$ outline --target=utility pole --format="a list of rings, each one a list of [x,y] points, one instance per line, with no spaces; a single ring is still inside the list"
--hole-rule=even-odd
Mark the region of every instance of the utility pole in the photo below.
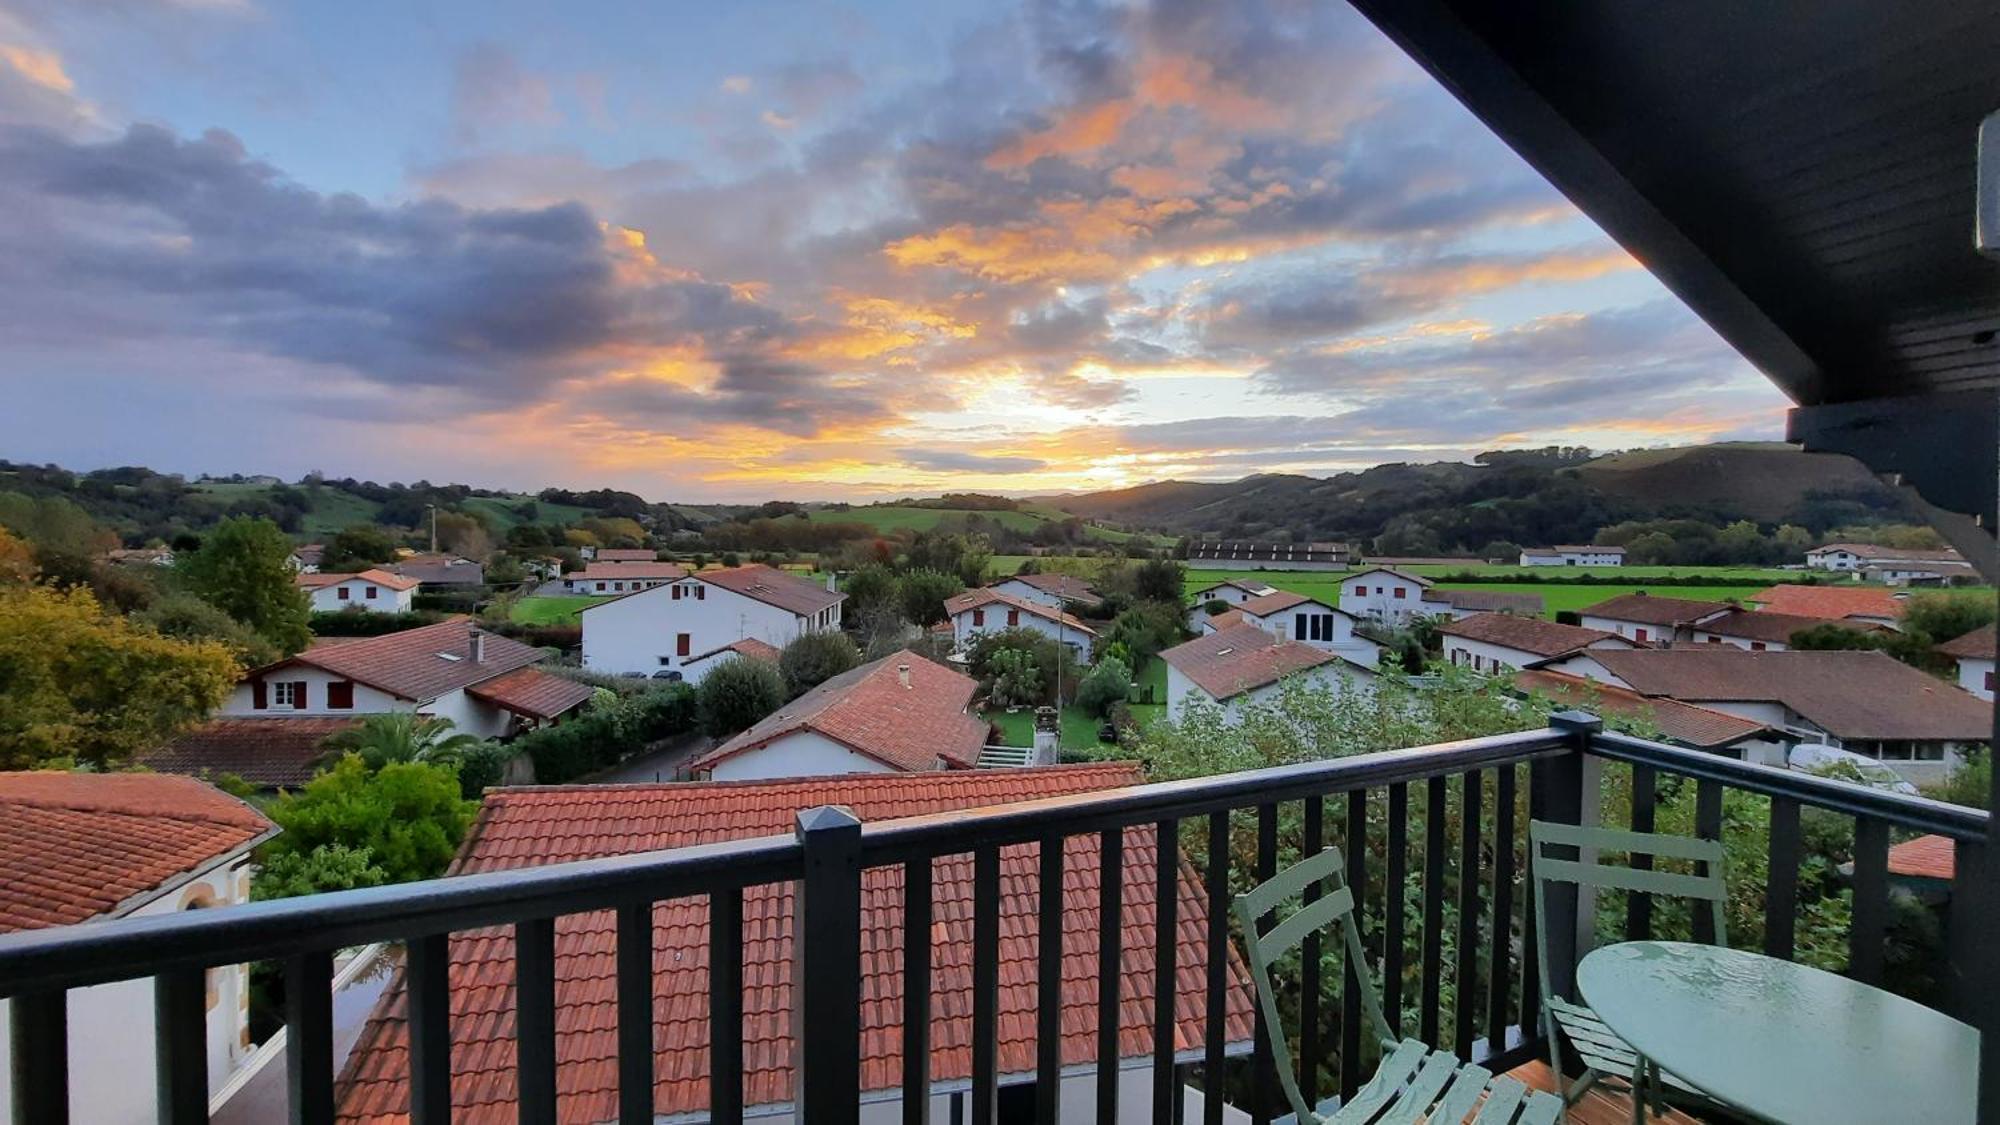
[[[437,532],[437,513],[435,504],[427,504],[426,507],[429,513],[430,531],[430,553],[434,555],[438,551]]]

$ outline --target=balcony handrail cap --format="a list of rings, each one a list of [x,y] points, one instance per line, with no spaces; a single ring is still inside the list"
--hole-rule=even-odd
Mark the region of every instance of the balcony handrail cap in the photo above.
[[[1601,733],[1604,728],[1603,720],[1595,714],[1579,709],[1572,709],[1554,713],[1547,718],[1550,727],[1573,733]]]

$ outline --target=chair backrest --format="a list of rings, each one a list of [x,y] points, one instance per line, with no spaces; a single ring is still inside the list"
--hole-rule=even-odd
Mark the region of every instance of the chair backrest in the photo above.
[[[1712,915],[1716,945],[1727,945],[1724,917],[1727,889],[1723,868],[1724,852],[1719,840],[1531,820],[1529,827],[1537,929],[1538,967],[1543,998],[1552,997],[1548,951],[1547,883],[1558,882],[1591,888],[1673,896],[1707,903]],[[1591,852],[1613,852],[1692,861],[1702,865],[1695,874],[1597,862]],[[1550,856],[1549,848],[1576,848],[1577,858]],[[1578,957],[1589,950],[1578,948]]]
[[[1289,1101],[1302,1122],[1319,1119],[1298,1088],[1287,1036],[1270,975],[1270,966],[1304,943],[1309,935],[1337,922],[1343,932],[1346,958],[1360,991],[1361,1005],[1380,1042],[1394,1045],[1399,1035],[1385,1018],[1371,980],[1359,932],[1353,916],[1356,904],[1351,889],[1344,885],[1342,854],[1331,846],[1296,863],[1251,890],[1235,897],[1234,902],[1273,1054],[1274,1067]],[[1309,885],[1319,883],[1322,895],[1275,920],[1273,925],[1260,933],[1259,922],[1285,902],[1302,898]]]

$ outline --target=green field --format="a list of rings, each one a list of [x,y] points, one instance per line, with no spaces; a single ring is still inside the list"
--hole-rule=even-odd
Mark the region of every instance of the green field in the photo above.
[[[1765,578],[1761,572],[1732,569],[1705,570],[1698,568],[1631,568],[1635,577],[1693,574],[1715,577],[1713,585],[1648,585],[1642,581],[1625,584],[1489,583],[1438,583],[1439,588],[1541,595],[1548,617],[1561,611],[1578,609],[1621,595],[1642,591],[1661,596],[1701,600],[1741,599],[1783,579],[1784,571]],[[1227,578],[1255,580],[1337,606],[1341,583],[1347,575],[1339,572],[1228,571],[1188,571],[1186,586],[1189,593]],[[1475,573],[1510,573],[1518,568],[1478,568]],[[1662,572],[1656,575],[1642,573],[1652,569]]]
[[[1550,617],[1561,611],[1574,611],[1621,595],[1644,592],[1657,596],[1710,601],[1740,600],[1767,587],[1771,583],[1760,582],[1748,584],[1689,586],[1647,586],[1642,583],[1627,585],[1571,585],[1495,583],[1440,583],[1439,588],[1476,590],[1500,593],[1536,594],[1543,597],[1546,615]]]
[[[579,623],[578,613],[585,607],[612,599],[579,595],[575,596],[526,596],[515,602],[510,617],[514,623],[526,625],[574,625]]]

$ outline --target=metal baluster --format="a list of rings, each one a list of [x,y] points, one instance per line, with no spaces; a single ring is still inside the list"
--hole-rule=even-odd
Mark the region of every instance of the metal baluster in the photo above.
[[[904,887],[903,952],[903,1029],[902,1119],[905,1125],[928,1125],[930,1104],[930,1006],[932,982],[933,864],[929,857],[907,861],[903,868]]]
[[[1634,765],[1632,769],[1631,827],[1634,832],[1651,833],[1656,830],[1656,793],[1657,771],[1652,766]],[[1627,893],[1626,939],[1633,941],[1650,939],[1653,901],[1650,893],[1634,891]],[[1654,857],[1650,852],[1630,856],[1630,864],[1634,869],[1649,870],[1654,867]]]
[[[1253,1050],[1252,1095],[1251,1115],[1254,1125],[1268,1125],[1276,1084],[1273,1054],[1270,1048],[1270,1035],[1278,1033],[1265,1025],[1262,1005],[1257,1005],[1256,1028]],[[1266,804],[1259,807],[1257,812],[1256,877],[1260,885],[1275,876],[1277,861],[1277,805]],[[1267,919],[1261,918],[1256,920],[1261,932]]]
[[[998,956],[1000,925],[1000,859],[997,847],[988,845],[974,853],[973,920],[972,1121],[974,1125],[992,1125],[997,1119],[998,1064],[997,1055],[999,975]]]
[[[1697,783],[1695,828],[1697,837],[1712,840],[1721,840],[1722,834],[1723,785],[1718,781],[1703,779]],[[1692,934],[1695,942],[1712,944],[1717,940],[1712,912],[1707,910],[1695,910],[1693,918]],[[1697,863],[1700,873],[1706,874],[1706,863]]]
[[[1421,1008],[1419,1037],[1434,1047],[1440,1046],[1441,983],[1443,978],[1442,953],[1442,933],[1444,925],[1444,866],[1446,846],[1447,780],[1441,776],[1428,779],[1424,853]]]
[[[1508,1048],[1506,1031],[1512,996],[1513,885],[1515,869],[1516,768],[1510,764],[1496,769],[1496,791],[1492,930],[1488,974],[1486,1035],[1489,1054],[1498,1054]]]
[[[1362,1062],[1369,1049],[1362,1031],[1361,991],[1363,976],[1369,969],[1365,963],[1357,964],[1343,951],[1343,988],[1339,1085],[1343,1099],[1350,1099],[1358,1089],[1362,1075]],[[1345,855],[1345,878],[1356,902],[1355,923],[1366,943],[1365,911],[1361,907],[1365,901],[1367,840],[1367,798],[1365,790],[1353,790],[1347,794],[1346,829],[1348,849]]]
[[[649,903],[621,906],[616,913],[616,961],[619,1097],[620,1125],[650,1125],[654,1117],[653,906]],[[730,901],[737,903],[738,924],[735,947],[740,950],[740,892],[720,893],[711,898],[712,937],[710,954],[711,1012],[718,1011],[715,1004],[717,961],[714,950],[722,938],[714,932],[728,920],[720,915]],[[723,1058],[717,1054],[726,1038],[711,1027],[711,1072],[722,1070]],[[711,1115],[720,1121],[721,1115],[712,1072],[710,1097]],[[733,1038],[740,1056],[740,1030]],[[735,992],[740,997],[740,966],[738,962],[739,984]]]
[[[1064,883],[1065,837],[1055,836],[1043,839],[1040,849],[1038,920],[1038,957],[1036,1121],[1052,1123],[1058,1121],[1060,1102],[1062,1027],[1062,990],[1064,919]]]
[[[287,1084],[290,1121],[295,1125],[330,1125],[334,1117],[332,1022],[332,994],[333,956],[328,951],[315,951],[288,958],[285,963],[285,1004]],[[30,1121],[38,1118],[17,1116],[19,1120]]]
[[[800,888],[794,898],[794,1026],[799,1029],[794,1058],[794,1103],[803,1119],[818,1125],[857,1125],[860,1105],[860,943],[861,898],[860,823],[850,810],[835,806],[822,806],[797,813],[796,835],[802,847]],[[989,1100],[982,1125],[990,1125],[992,1106]],[[975,941],[975,993],[980,983]]]
[[[1795,952],[1797,897],[1801,846],[1800,807],[1796,800],[1774,796],[1770,801],[1768,867],[1766,887],[1765,946],[1766,955],[1791,960]]]
[[[1210,814],[1206,879],[1207,943],[1206,1013],[1204,1022],[1203,1125],[1221,1125],[1223,1118],[1225,1048],[1227,1036],[1225,1000],[1229,897],[1229,814],[1225,811]]]
[[[1455,1052],[1460,1059],[1470,1059],[1479,1023],[1477,979],[1478,969],[1478,924],[1481,907],[1481,831],[1482,775],[1475,769],[1461,776],[1461,841],[1459,861],[1459,912],[1455,956]]]
[[[1400,782],[1388,786],[1387,847],[1384,895],[1385,907],[1382,994],[1385,1016],[1399,1036],[1403,1031],[1403,995],[1405,924],[1408,866],[1408,784]]]
[[[1854,841],[1855,853],[1852,889],[1852,927],[1850,933],[1849,975],[1865,984],[1880,985],[1882,978],[1884,959],[1884,943],[1888,911],[1887,855],[1888,847],[1888,827],[1883,821],[1864,818],[1856,821]]]
[[[413,1125],[449,1125],[452,1104],[449,969],[449,935],[434,934],[411,940],[406,947],[406,968],[409,1017],[411,1088],[411,1113]]]
[[[155,977],[155,1045],[157,1102],[161,1125],[200,1125],[208,1120],[206,1040],[206,980],[202,968],[168,970]]]
[[[1123,829],[1112,829],[1101,832],[1100,857],[1097,1040],[1095,1091],[1097,1120],[1104,1122],[1118,1121],[1120,993],[1122,982],[1122,933]]]
[[[8,1001],[10,1012],[11,1097],[14,1122],[66,1125],[69,1120],[66,992],[56,991],[16,995]]]
[[[709,898],[710,924],[709,971],[710,1125],[738,1125],[744,1114],[743,954],[744,893],[740,888],[714,892]],[[650,990],[651,930],[648,910],[645,952],[649,978],[645,997],[648,1011],[645,1045],[651,1049]],[[651,1065],[649,1052],[647,1067],[648,1101],[651,1105]]]
[[[519,1120],[523,1125],[552,1125],[556,1118],[555,1011],[555,942],[553,917],[520,921],[515,928],[516,1058]]]
[[[1178,921],[1178,870],[1177,821],[1168,818],[1156,824],[1156,899],[1153,1087],[1153,1118],[1155,1125],[1173,1125],[1179,1100],[1175,1052]]]
[[[1300,1044],[1297,1081],[1308,1104],[1317,1104],[1319,1067],[1324,1054],[1320,1026],[1320,1010],[1323,987],[1321,972],[1321,934],[1316,930],[1306,936],[1301,948],[1300,1009]],[[1324,848],[1324,798],[1310,797],[1303,801],[1303,855],[1315,855]],[[1302,895],[1303,902],[1308,904],[1320,898],[1323,892],[1322,881],[1316,880],[1307,885]]]

